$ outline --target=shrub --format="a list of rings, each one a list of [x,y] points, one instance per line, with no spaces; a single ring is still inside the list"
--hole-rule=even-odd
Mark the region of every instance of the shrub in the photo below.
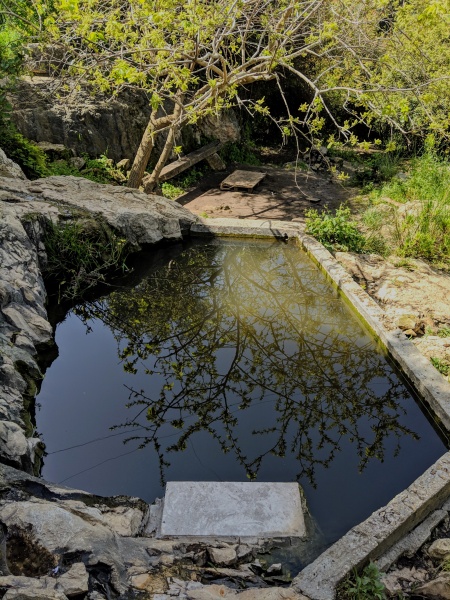
[[[306,218],[307,232],[317,238],[327,249],[332,250],[359,252],[364,251],[365,245],[365,239],[358,229],[356,222],[351,220],[350,208],[341,205],[336,211],[334,215],[327,209],[320,213],[316,209],[311,209],[305,212]]]
[[[353,600],[383,600],[385,597],[385,588],[380,579],[381,575],[377,566],[370,562],[363,570],[361,574],[356,572],[341,585],[338,595],[338,599]]]
[[[448,364],[443,360],[437,357],[431,357],[430,360],[432,364],[442,375],[446,376],[450,374],[450,365]]]
[[[106,272],[126,271],[125,262],[130,250],[126,240],[117,236],[114,232],[105,227],[77,222],[68,222],[60,225],[49,224],[44,238],[48,261],[44,271],[44,276],[58,283],[58,298],[72,298],[81,296],[88,289],[104,281]]]
[[[366,211],[363,218],[366,227],[373,236],[379,229],[383,217],[385,229],[391,233],[393,249],[399,256],[415,258],[421,258],[448,266],[450,265],[450,165],[432,152],[428,152],[413,159],[407,166],[407,172],[400,178],[396,176],[371,194],[372,201],[378,202],[386,197],[399,203],[406,204],[404,208],[391,206],[391,218],[386,221],[386,213],[375,205]]]

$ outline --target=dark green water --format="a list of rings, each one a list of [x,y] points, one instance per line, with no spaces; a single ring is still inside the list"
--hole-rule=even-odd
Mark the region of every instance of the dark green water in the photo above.
[[[38,400],[37,427],[48,447],[42,474],[48,479],[104,495],[126,494],[139,496],[150,502],[163,495],[163,480],[299,481],[304,488],[308,505],[328,544],[400,492],[447,450],[394,368],[321,273],[297,247],[279,242],[218,241],[176,246],[141,258],[142,276],[132,286],[113,290],[109,295],[77,307],[55,331],[60,354],[46,375]]]

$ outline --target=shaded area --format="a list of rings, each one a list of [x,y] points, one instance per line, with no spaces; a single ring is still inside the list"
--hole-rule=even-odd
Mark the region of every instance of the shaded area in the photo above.
[[[313,207],[327,207],[333,210],[350,197],[349,190],[331,180],[325,175],[293,168],[276,167],[264,165],[256,167],[238,165],[237,168],[249,171],[259,171],[267,173],[265,179],[251,192],[240,190],[225,191],[220,189],[220,184],[235,168],[230,169],[225,172],[214,173],[203,179],[196,188],[177,199],[178,202],[196,214],[203,216],[207,215],[216,218],[225,217],[303,221],[305,211]]]

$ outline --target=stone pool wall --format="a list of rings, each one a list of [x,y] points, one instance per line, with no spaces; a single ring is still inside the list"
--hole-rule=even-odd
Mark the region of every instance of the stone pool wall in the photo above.
[[[287,223],[207,220],[200,223],[193,215],[172,202],[124,188],[104,186],[76,178],[56,177],[30,182],[22,179],[0,178],[0,486],[0,591],[7,599],[126,598],[138,597],[167,600],[173,597],[199,599],[241,596],[240,600],[299,599],[332,600],[337,583],[350,571],[371,559],[380,559],[386,567],[404,550],[405,535],[422,540],[437,519],[436,512],[446,501],[450,493],[450,455],[446,454],[418,480],[388,504],[352,530],[298,575],[290,588],[268,587],[261,576],[263,569],[254,559],[260,542],[225,543],[217,540],[186,544],[178,540],[158,540],[152,537],[153,508],[138,499],[123,497],[103,498],[47,482],[32,475],[39,463],[39,438],[34,438],[27,410],[42,377],[37,358],[39,349],[54,346],[53,333],[45,311],[46,294],[40,270],[47,260],[42,240],[44,222],[72,218],[99,219],[126,238],[136,249],[146,244],[180,239],[184,233],[200,234],[296,237],[329,275],[408,374],[446,430],[450,427],[450,386],[423,360],[410,342],[384,329],[382,312],[320,245],[303,233],[301,226]],[[204,585],[209,576],[256,587],[240,593],[223,585]],[[439,510],[440,519],[447,508]]]

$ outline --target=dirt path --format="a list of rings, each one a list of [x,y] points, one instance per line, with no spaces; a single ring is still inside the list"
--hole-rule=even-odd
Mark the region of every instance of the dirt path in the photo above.
[[[351,197],[351,192],[340,185],[331,181],[326,175],[298,170],[291,168],[261,166],[259,167],[237,166],[221,173],[215,173],[204,179],[196,189],[180,197],[176,200],[194,213],[206,217],[224,217],[302,221],[306,210],[312,207],[318,208],[322,207],[335,208]],[[242,190],[228,191],[220,191],[220,182],[235,169],[265,172],[266,176],[253,193]]]

